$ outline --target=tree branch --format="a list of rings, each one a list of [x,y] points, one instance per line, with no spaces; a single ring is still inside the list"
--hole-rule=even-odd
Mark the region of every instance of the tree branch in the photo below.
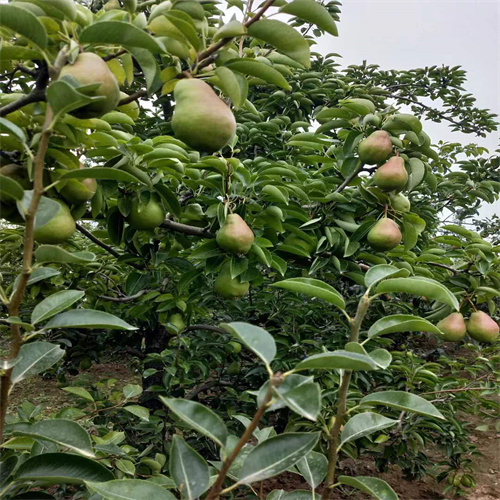
[[[137,100],[142,97],[147,96],[147,91],[145,90],[141,90],[139,91],[134,93],[125,98],[121,99],[118,104],[118,106],[121,106],[132,102]]]
[[[123,49],[122,49],[117,52],[113,54],[108,55],[101,58],[105,61],[108,61],[118,57],[127,53],[127,50]]]
[[[121,297],[101,296],[98,298],[118,303],[123,303],[130,302],[136,299],[149,292],[151,290],[142,290],[137,293],[133,295],[129,296]]]
[[[218,333],[224,334],[228,333],[228,332],[221,328],[216,326],[201,324],[194,324],[196,325],[191,325],[187,327],[183,330],[183,334],[192,331],[199,330],[203,330],[212,331]]]
[[[223,47],[228,43],[233,40],[234,37],[226,37],[211,45],[204,51],[198,54],[197,60],[200,61],[196,64],[194,64],[192,69],[196,68],[200,69],[209,65],[213,60],[213,56],[217,51]],[[273,4],[275,0],[267,0],[261,8],[260,10],[255,13],[255,15],[244,23],[244,26],[248,28],[250,26],[254,23],[258,21]]]
[[[449,271],[455,274],[461,272],[448,266],[440,263],[431,262],[427,262],[428,265],[441,268]]]
[[[31,103],[45,101],[46,97],[45,90],[49,82],[49,74],[47,66],[44,62],[40,66],[37,72],[38,76],[35,84],[35,88],[28,94],[15,101],[8,104],[0,108],[0,117],[5,116]]]
[[[97,238],[91,233],[79,224],[76,225],[77,230],[81,232],[85,236],[93,242],[118,259],[121,255],[117,251]],[[142,269],[142,267],[134,263],[130,262],[125,263],[137,269]]]
[[[365,165],[361,162],[359,166],[344,180],[334,192],[339,193],[345,189],[354,178],[358,176],[359,173],[363,170],[364,166]]]
[[[214,234],[206,230],[206,229],[175,222],[169,219],[165,219],[163,223],[160,226],[160,227],[173,230],[174,231],[189,235],[202,237],[207,238],[215,238]]]

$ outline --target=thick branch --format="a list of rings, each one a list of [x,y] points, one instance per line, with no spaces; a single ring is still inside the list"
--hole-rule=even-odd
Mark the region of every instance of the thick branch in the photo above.
[[[431,262],[427,262],[427,264],[433,266],[441,268],[449,271],[455,274],[457,274],[459,271],[448,266],[440,263]]]
[[[215,235],[206,230],[206,229],[175,222],[166,218],[160,227],[161,227],[185,234],[189,235],[202,237],[207,238],[215,238]]]

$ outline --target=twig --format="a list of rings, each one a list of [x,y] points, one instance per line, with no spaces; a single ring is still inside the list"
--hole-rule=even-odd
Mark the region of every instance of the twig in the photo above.
[[[101,296],[98,298],[118,303],[123,303],[130,302],[136,299],[149,292],[151,290],[142,290],[137,293],[133,295],[129,296],[121,297]]]
[[[194,324],[196,325],[191,325],[184,329],[183,332],[184,333],[197,330],[203,330],[212,331],[218,333],[224,334],[228,333],[228,332],[221,328],[216,326],[201,324]]]
[[[235,37],[226,37],[211,45],[204,51],[199,54],[198,55],[197,59],[199,62],[193,66],[192,70],[195,68],[200,69],[209,65],[213,60],[212,56],[220,49],[230,42]],[[248,28],[250,26],[254,23],[258,21],[273,4],[275,0],[267,0],[261,8],[260,10],[255,13],[255,15],[244,23],[244,26]]]
[[[113,54],[108,55],[101,58],[105,61],[108,61],[118,57],[127,53],[127,50],[123,49]]]
[[[439,263],[431,262],[427,262],[427,264],[433,266],[441,268],[449,271],[455,274],[460,272],[446,265]]]
[[[97,238],[91,233],[79,224],[75,224],[78,231],[79,231],[94,243],[102,248],[115,257],[118,258],[121,256],[117,251]],[[142,267],[132,262],[127,262],[125,263],[137,269],[142,269]]]
[[[121,106],[132,102],[142,97],[147,96],[147,91],[145,90],[141,90],[132,94],[127,97],[120,100],[117,106]]]
[[[49,81],[49,75],[47,66],[44,62],[40,67],[38,71],[38,76],[35,84],[35,88],[28,94],[15,101],[8,104],[0,108],[0,117],[5,116],[31,103],[45,101],[46,99],[46,95],[45,90]]]
[[[346,178],[334,192],[339,193],[344,190],[355,177],[363,170],[364,164],[361,162],[359,166]]]
[[[245,431],[243,435],[233,450],[230,456],[225,460],[214,484],[205,499],[206,500],[213,500],[219,498],[224,481],[229,470],[232,464],[245,444],[248,442],[259,423],[267,408],[268,403],[272,400],[272,391],[274,387],[278,387],[282,383],[283,379],[280,375],[274,375],[271,379],[267,392],[262,402],[258,408],[251,422]]]
[[[163,223],[160,226],[160,227],[173,230],[184,234],[202,237],[207,238],[215,238],[214,234],[206,230],[206,229],[175,222],[169,219],[165,219]]]
[[[470,387],[468,388],[448,389],[444,390],[440,390],[422,393],[420,394],[421,396],[442,393],[453,393],[470,391],[481,390],[488,390],[492,388],[484,387]]]

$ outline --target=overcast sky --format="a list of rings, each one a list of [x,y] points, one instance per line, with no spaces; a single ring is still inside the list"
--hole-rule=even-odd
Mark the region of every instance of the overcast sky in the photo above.
[[[383,69],[408,69],[436,65],[462,66],[467,72],[466,90],[476,97],[478,107],[487,108],[500,115],[500,0],[344,0],[341,10],[341,21],[339,25],[339,37],[325,36],[318,40],[318,44],[313,50],[323,53],[336,52],[344,57],[339,61],[343,66],[362,63],[366,59],[368,63],[377,64]],[[484,138],[454,132],[444,122],[440,124],[426,123],[424,126],[434,143],[440,140],[467,143],[476,143],[488,148],[492,155],[499,146],[499,135],[497,131]],[[484,206],[482,216],[500,215],[500,202]]]

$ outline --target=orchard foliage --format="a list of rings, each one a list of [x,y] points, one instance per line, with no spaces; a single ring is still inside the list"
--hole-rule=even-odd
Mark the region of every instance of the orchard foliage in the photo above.
[[[425,133],[425,120],[449,122],[451,129],[482,136],[496,129],[495,115],[476,107],[474,98],[464,90],[465,72],[457,66],[385,72],[372,64],[339,69],[338,55],[314,53],[314,36],[338,36],[339,1],[291,0],[241,1],[16,0],[0,5],[1,263],[2,334],[11,344],[1,367],[0,435],[2,440],[0,496],[7,498],[106,498],[215,498],[231,494],[254,494],[257,486],[282,473],[301,475],[309,490],[271,491],[269,497],[329,498],[334,488],[357,489],[376,499],[397,499],[392,487],[378,478],[340,474],[339,457],[373,456],[380,471],[396,462],[410,478],[420,477],[431,465],[423,450],[427,442],[438,442],[448,453],[439,478],[457,491],[474,486],[469,456],[475,451],[456,412],[492,414],[499,409],[488,397],[494,390],[500,269],[494,223],[476,232],[460,223],[478,215],[480,204],[498,201],[500,189],[499,159],[478,146],[435,142]],[[39,408],[25,401],[15,416],[8,397],[17,384],[45,371],[65,385],[65,372],[84,370],[106,353],[127,350],[135,355],[143,386],[126,385],[121,393],[98,381],[90,389],[63,387],[77,402],[44,419]],[[447,353],[450,340],[462,342],[474,362]]]

